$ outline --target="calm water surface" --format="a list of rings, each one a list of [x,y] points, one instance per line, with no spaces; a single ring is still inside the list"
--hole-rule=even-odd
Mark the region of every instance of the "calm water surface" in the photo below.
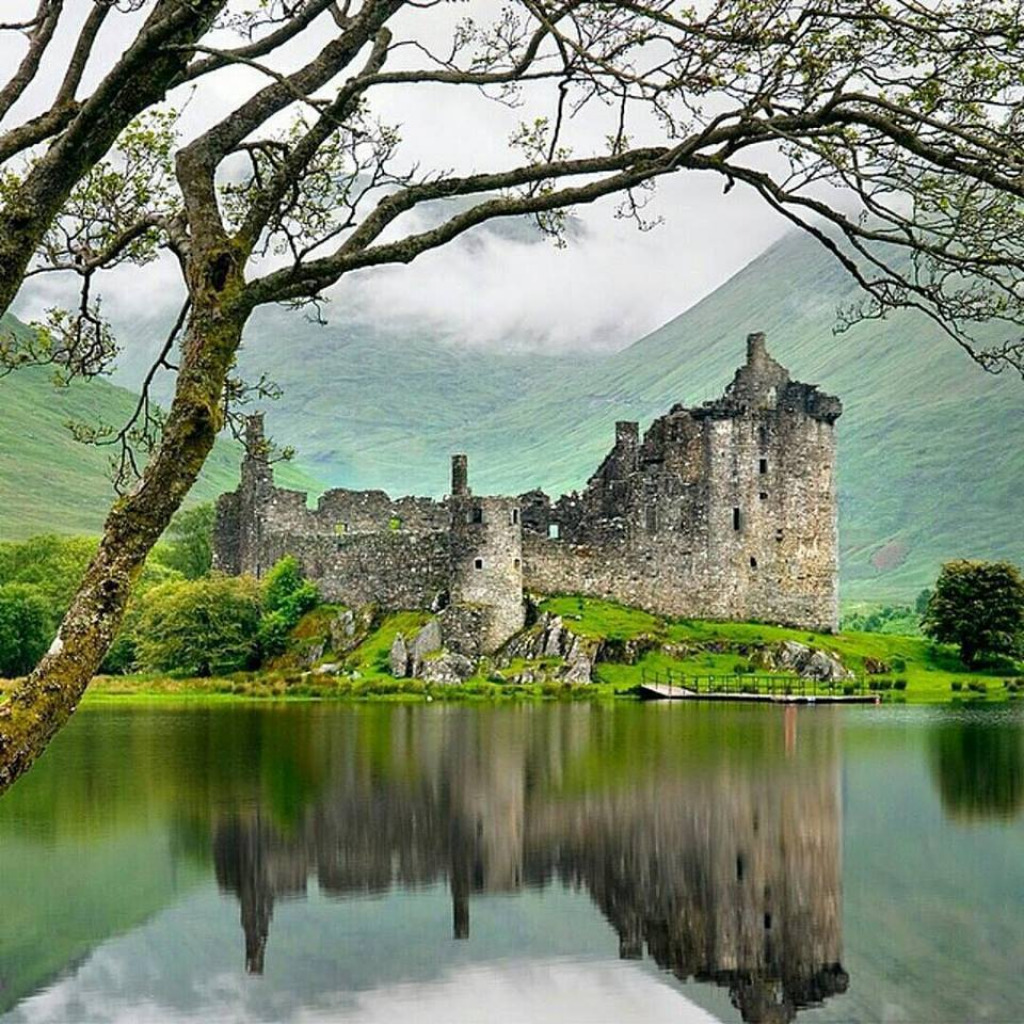
[[[1024,1021],[1024,707],[993,711],[649,706],[610,707],[272,706],[85,708],[33,772],[0,801],[0,1020],[7,1022],[440,1022],[879,1021]]]

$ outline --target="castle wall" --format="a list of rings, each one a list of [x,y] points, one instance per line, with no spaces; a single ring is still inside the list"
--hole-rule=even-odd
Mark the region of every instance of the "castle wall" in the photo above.
[[[841,413],[839,400],[792,379],[767,353],[762,334],[749,336],[747,358],[721,398],[691,410],[677,405],[641,435],[637,423],[617,422],[614,446],[583,490],[552,501],[538,490],[514,498],[473,496],[465,455],[453,456],[451,497],[443,501],[412,497],[394,500],[382,491],[329,490],[311,510],[304,493],[275,488],[259,418],[251,421],[240,490],[220,498],[215,533],[215,566],[223,571],[261,576],[281,557],[293,554],[327,599],[353,605],[372,601],[386,608],[430,608],[446,590],[453,604],[480,610],[482,650],[491,652],[524,625],[523,586],[538,593],[576,593],[612,599],[670,616],[768,621],[829,630],[838,627],[838,553],[834,423]]]
[[[653,423],[639,443],[634,424],[617,423],[616,443],[582,494],[565,496],[552,505],[539,491],[524,495],[524,578],[527,588],[543,593],[573,592],[602,597],[680,617],[763,620],[824,629],[838,628],[838,565],[834,422],[841,410],[838,401],[809,386],[791,382],[787,372],[766,354],[761,336],[751,336],[746,365],[740,369],[723,398],[691,411],[678,406]]]

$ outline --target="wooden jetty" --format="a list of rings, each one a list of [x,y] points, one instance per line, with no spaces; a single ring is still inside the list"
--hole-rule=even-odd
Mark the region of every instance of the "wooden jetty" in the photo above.
[[[880,694],[866,688],[863,680],[843,683],[832,683],[793,676],[720,675],[690,676],[644,672],[637,692],[643,700],[729,701],[736,702],[792,704],[880,704]]]

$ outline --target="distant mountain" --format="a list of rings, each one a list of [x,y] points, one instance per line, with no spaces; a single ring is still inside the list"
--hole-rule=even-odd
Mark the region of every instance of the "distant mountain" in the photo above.
[[[846,410],[839,424],[842,578],[844,599],[908,598],[933,581],[940,561],[959,556],[1000,557],[1024,563],[1024,446],[1024,382],[985,374],[926,318],[907,313],[832,336],[836,308],[857,296],[855,285],[823,250],[801,235],[783,238],[696,306],[614,355],[549,355],[464,348],[438,336],[436,328],[386,323],[327,307],[333,323],[322,327],[285,310],[261,311],[249,327],[239,361],[243,377],[265,373],[284,387],[283,397],[268,407],[268,430],[277,441],[297,447],[300,462],[327,485],[440,495],[446,488],[449,453],[468,452],[472,485],[479,491],[515,493],[538,485],[553,493],[582,486],[612,443],[615,419],[639,419],[644,426],[676,402],[695,404],[720,393],[743,358],[746,333],[764,330],[770,351],[800,378],[841,396]],[[0,537],[46,528],[82,529],[99,522],[106,493],[103,454],[74,445],[59,426],[78,404],[109,419],[128,408],[131,394],[99,381],[54,398],[42,376],[16,374],[0,382]],[[235,479],[232,457],[224,450],[199,491],[208,497]],[[145,344],[125,373],[139,372]]]
[[[54,388],[46,368],[25,368],[0,379],[0,540],[20,539],[43,532],[98,534],[114,496],[108,469],[109,450],[76,443],[64,424],[69,421],[121,423],[130,416],[138,396],[101,378],[76,382],[68,388]],[[192,495],[192,501],[208,500],[237,484],[240,446],[226,441],[217,445]],[[317,486],[312,477],[289,465],[284,476],[297,486]],[[21,330],[25,327],[10,317],[0,322],[3,329]]]
[[[940,561],[957,556],[1003,557],[1024,563],[1024,447],[1024,382],[985,374],[926,318],[907,312],[833,336],[836,308],[857,295],[856,287],[829,255],[805,237],[792,234],[774,245],[704,300],[650,335],[611,356],[551,357],[459,349],[411,328],[401,331],[354,320],[319,328],[281,311],[261,315],[247,335],[242,372],[266,371],[284,387],[284,397],[269,409],[268,427],[281,442],[295,444],[306,463],[331,485],[384,488],[393,493],[444,493],[448,453],[468,451],[472,484],[480,491],[515,492],[539,485],[553,493],[582,486],[612,442],[615,419],[638,419],[644,425],[678,401],[694,404],[719,394],[743,358],[746,333],[766,331],[770,350],[799,379],[820,384],[843,399],[846,411],[839,423],[842,569],[844,598],[906,598],[933,581]]]

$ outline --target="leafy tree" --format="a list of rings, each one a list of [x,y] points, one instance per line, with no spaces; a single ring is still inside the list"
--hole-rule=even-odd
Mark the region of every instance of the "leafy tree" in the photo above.
[[[0,677],[15,677],[29,672],[46,650],[52,640],[55,629],[55,620],[51,615],[48,601],[38,588],[23,584],[8,584],[0,586]]]
[[[212,565],[212,546],[215,511],[213,504],[208,502],[189,509],[181,510],[174,516],[166,533],[159,560],[162,564],[181,573],[186,579],[197,579],[208,574]]]
[[[1022,252],[1024,181],[1012,156],[1019,151],[1019,84],[1024,74],[1017,0],[990,0],[980,18],[976,0],[841,0],[732,0],[678,7],[665,0],[472,3],[472,17],[455,20],[449,6],[386,0],[262,0],[242,22],[252,41],[231,52],[203,35],[225,4],[210,0],[133,0],[150,13],[139,34],[95,92],[43,138],[51,143],[37,163],[13,168],[1,150],[0,283],[27,271],[72,274],[82,282],[77,309],[55,310],[30,338],[13,338],[0,355],[8,367],[45,362],[63,377],[101,373],[114,355],[114,336],[100,314],[98,275],[111,266],[145,263],[166,252],[178,263],[185,298],[129,424],[81,429],[81,438],[117,445],[119,481],[127,493],[111,510],[98,551],[60,629],[60,642],[11,699],[0,727],[0,788],[24,771],[70,714],[115,635],[139,570],[195,481],[220,430],[252,391],[232,375],[248,318],[263,304],[316,304],[341,278],[369,267],[406,263],[493,218],[524,215],[561,241],[567,208],[618,195],[618,212],[646,227],[644,204],[658,178],[690,171],[718,176],[725,191],[742,184],[828,249],[864,289],[864,302],[844,311],[839,326],[904,307],[922,309],[985,368],[1024,370]],[[373,107],[382,91],[393,106],[449,91],[468,99],[431,108],[451,135],[478,130],[472,105],[490,99],[525,110],[507,153],[480,167],[494,147],[481,140],[468,167],[425,161]],[[216,84],[209,74],[232,62],[263,74],[253,93],[186,142],[177,139],[173,114],[152,108],[168,86],[195,80],[201,100]],[[174,398],[165,417],[148,399],[148,383],[160,369],[176,374]],[[308,58],[292,71],[271,59],[285,41]],[[1004,331],[995,345],[976,339],[981,324]],[[153,449],[137,487],[135,448]],[[84,36],[75,56],[93,57],[91,40]],[[0,285],[0,310],[10,301]]]
[[[25,541],[0,543],[0,584],[19,583],[32,585],[45,600],[50,613],[56,622],[62,617],[97,548],[97,540],[86,537],[70,537],[49,534],[33,537]]]
[[[938,641],[959,645],[961,658],[966,666],[973,666],[980,657],[988,655],[1015,655],[1020,653],[1024,639],[1024,582],[1018,569],[1010,563],[958,560],[943,565],[933,593],[929,599],[923,625],[924,633]]]
[[[252,665],[255,657],[261,607],[259,584],[250,577],[234,578],[215,575],[201,579],[167,583],[153,588],[142,598],[138,624],[133,631],[135,650],[139,665],[148,670],[173,671],[202,676],[241,669]]]
[[[293,556],[287,556],[277,562],[267,575],[264,582],[264,615],[260,625],[259,647],[263,656],[272,656],[282,653],[286,648],[289,634],[304,614],[316,607],[320,600],[319,592],[315,585],[303,577],[298,561]]]

